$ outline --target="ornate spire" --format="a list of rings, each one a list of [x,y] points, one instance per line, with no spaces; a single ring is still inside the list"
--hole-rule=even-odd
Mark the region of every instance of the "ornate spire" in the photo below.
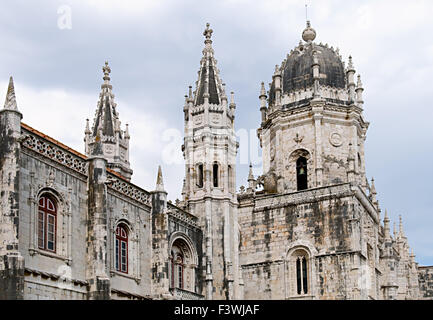
[[[213,32],[213,30],[209,28],[209,23],[207,23],[206,28],[203,34],[205,37],[205,47],[203,50],[203,56],[201,60],[201,64],[199,72],[199,78],[197,82],[197,87],[195,99],[194,98],[195,105],[201,105],[205,103],[205,98],[207,99],[206,101],[211,104],[220,104],[222,97],[222,82],[219,76],[219,71],[216,65],[217,61],[214,57],[214,51],[211,45],[212,43],[211,37]]]
[[[6,98],[4,106],[5,109],[14,110],[18,111],[17,105],[14,88],[14,85],[12,76],[11,75],[9,82]]]

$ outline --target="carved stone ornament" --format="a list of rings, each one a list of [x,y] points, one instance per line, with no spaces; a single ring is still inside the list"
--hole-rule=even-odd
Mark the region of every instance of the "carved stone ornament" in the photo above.
[[[296,135],[294,139],[295,142],[299,144],[300,143],[301,143],[304,137],[305,136],[300,136],[297,132]]]
[[[331,134],[329,138],[330,143],[335,147],[340,147],[342,145],[343,141],[343,140],[340,134],[335,132]]]

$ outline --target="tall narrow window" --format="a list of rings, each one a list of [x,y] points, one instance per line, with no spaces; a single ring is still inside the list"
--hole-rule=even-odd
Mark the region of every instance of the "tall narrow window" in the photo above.
[[[308,189],[307,177],[307,159],[303,157],[299,157],[297,161],[296,162],[297,184],[297,190],[299,191]]]
[[[43,196],[39,199],[38,214],[38,248],[49,251],[54,252],[56,251],[56,226],[57,210],[55,202],[51,197],[47,196]]]
[[[308,273],[307,260],[305,256],[299,256],[297,257],[296,258],[296,274],[297,294],[300,294],[299,295],[308,293]]]
[[[218,187],[218,180],[219,168],[218,164],[214,163],[216,164],[213,164],[213,185],[214,187]]]
[[[178,284],[177,282],[177,287],[181,289],[183,289],[183,256],[179,254],[177,256],[176,263],[178,275],[177,276]]]
[[[296,267],[297,285],[297,293],[300,294],[302,293],[302,289],[301,274],[301,261],[299,257],[296,260]]]
[[[203,164],[199,164],[198,167],[198,175],[197,186],[200,188],[204,187],[203,186]]]
[[[116,231],[116,242],[115,240],[116,251],[115,264],[116,270],[124,273],[128,273],[128,235],[127,231],[126,226],[125,226],[121,224],[117,226]]]

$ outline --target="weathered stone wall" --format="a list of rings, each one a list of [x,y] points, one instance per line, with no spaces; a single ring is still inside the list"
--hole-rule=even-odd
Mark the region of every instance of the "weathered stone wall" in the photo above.
[[[240,262],[243,270],[246,299],[281,299],[288,298],[343,299],[359,299],[376,298],[378,293],[378,282],[375,268],[378,262],[378,252],[367,248],[377,248],[374,233],[376,223],[355,195],[349,184],[316,189],[292,194],[267,196],[246,197],[240,200],[239,222],[241,230]],[[304,250],[307,254],[309,281],[310,285],[306,294],[298,296],[294,285],[294,264],[290,254],[298,249]],[[372,235],[364,231],[367,227],[371,229]]]
[[[433,266],[430,266],[426,267],[418,267],[419,286],[420,292],[420,299],[422,299],[433,300]]]
[[[20,209],[19,248],[25,259],[27,268],[60,277],[64,276],[84,283],[87,281],[88,261],[86,254],[86,243],[88,218],[87,189],[87,176],[77,170],[61,164],[29,148],[22,148],[20,164]],[[109,186],[106,200],[107,214],[107,263],[111,288],[123,292],[138,296],[146,296],[151,294],[151,240],[150,205],[143,203],[145,199],[132,189],[125,186],[116,184],[114,187]],[[57,242],[56,253],[51,253],[38,249],[37,242],[37,213],[39,196],[46,192],[51,193],[58,201]],[[49,283],[43,282],[28,287],[24,293],[24,299],[37,299],[49,296],[53,299],[61,299],[71,297],[75,299],[88,298],[80,294],[87,290],[86,286],[80,287],[80,293],[63,287],[63,281],[55,281],[51,279]],[[128,252],[128,274],[123,274],[115,271],[114,258],[114,246],[115,228],[118,222],[123,222],[130,228]],[[121,192],[129,192],[135,197],[127,197]],[[42,288],[47,285],[47,289]]]
[[[26,149],[22,153],[20,172],[21,183],[20,234],[20,251],[25,258],[26,267],[55,274],[62,274],[63,270],[70,269],[70,276],[75,279],[86,281],[86,269],[87,197],[85,176],[79,175],[55,163]],[[57,242],[56,253],[51,253],[38,249],[37,238],[37,223],[38,197],[46,192],[55,196],[57,200]]]
[[[32,276],[27,276],[25,280],[24,293],[26,300],[87,300],[87,289],[85,286],[65,285],[62,281],[44,280],[38,279]]]

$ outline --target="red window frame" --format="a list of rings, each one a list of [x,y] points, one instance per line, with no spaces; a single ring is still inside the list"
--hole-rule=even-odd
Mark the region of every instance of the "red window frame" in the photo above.
[[[45,195],[40,197],[38,204],[38,248],[44,250],[56,253],[57,222],[57,210],[56,201],[52,197]],[[53,239],[50,242],[49,236]],[[51,243],[52,249],[49,247]],[[52,223],[49,223],[51,219]],[[52,230],[50,231],[50,227]]]
[[[115,259],[115,267],[117,271],[124,273],[128,273],[128,231],[126,227],[122,224],[117,226],[116,230],[115,249],[116,254]],[[121,262],[124,261],[124,263]]]

